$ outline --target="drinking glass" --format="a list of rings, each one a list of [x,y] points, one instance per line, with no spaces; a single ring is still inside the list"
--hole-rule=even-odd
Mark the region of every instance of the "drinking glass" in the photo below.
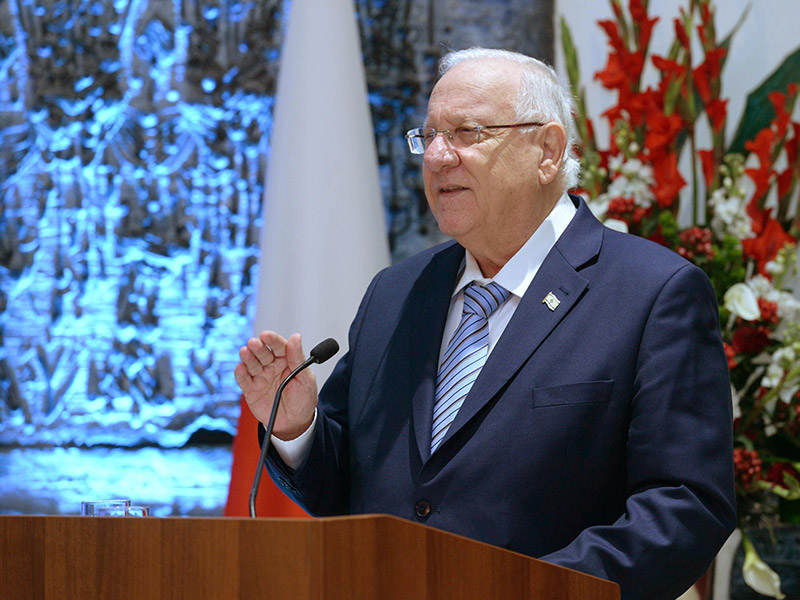
[[[144,506],[133,505],[128,507],[125,515],[123,516],[130,517],[146,517],[150,516],[150,507]]]
[[[95,512],[95,516],[120,517],[145,517],[150,516],[150,508],[146,506],[132,505],[130,506],[118,505],[108,506],[98,507]]]
[[[131,501],[127,499],[110,499],[106,500],[86,501],[81,502],[81,516],[113,516],[108,514],[100,514],[109,511],[126,509],[131,506]]]

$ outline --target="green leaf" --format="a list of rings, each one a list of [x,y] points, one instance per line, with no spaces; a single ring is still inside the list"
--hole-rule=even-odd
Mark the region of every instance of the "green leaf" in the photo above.
[[[740,29],[744,22],[751,8],[751,3],[749,0],[745,8],[745,9],[739,19],[730,32],[722,41],[720,45],[726,49],[726,55],[723,59],[723,64],[730,50],[730,46],[734,35]]]
[[[761,85],[748,95],[745,110],[734,138],[726,153],[736,152],[741,153],[746,152],[744,146],[746,141],[754,139],[758,132],[768,126],[770,122],[774,117],[774,111],[767,95],[774,91],[786,92],[790,83],[800,83],[800,46],[782,62],[780,66],[767,77]]]
[[[577,90],[579,83],[579,71],[577,59],[577,53],[572,38],[570,29],[565,18],[562,15],[560,24],[561,28],[562,45],[567,69],[568,77],[573,89]]]
[[[800,481],[788,473],[784,471],[783,476],[784,484],[789,491],[790,491],[791,497],[790,499],[796,500],[800,499]]]

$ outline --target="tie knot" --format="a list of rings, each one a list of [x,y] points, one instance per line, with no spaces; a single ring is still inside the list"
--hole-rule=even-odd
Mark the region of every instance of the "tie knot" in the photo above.
[[[484,318],[488,318],[509,296],[510,292],[493,281],[483,286],[473,282],[464,290],[464,312],[469,313],[476,314]]]

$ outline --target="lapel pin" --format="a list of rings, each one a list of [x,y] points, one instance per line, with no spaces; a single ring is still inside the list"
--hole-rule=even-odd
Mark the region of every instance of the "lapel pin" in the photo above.
[[[560,300],[550,291],[542,301],[552,312],[556,310],[560,303]]]

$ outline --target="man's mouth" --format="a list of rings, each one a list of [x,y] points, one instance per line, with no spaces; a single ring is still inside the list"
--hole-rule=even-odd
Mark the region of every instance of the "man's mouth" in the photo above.
[[[439,192],[442,194],[459,192],[469,189],[463,186],[453,185],[448,185],[439,188]]]

